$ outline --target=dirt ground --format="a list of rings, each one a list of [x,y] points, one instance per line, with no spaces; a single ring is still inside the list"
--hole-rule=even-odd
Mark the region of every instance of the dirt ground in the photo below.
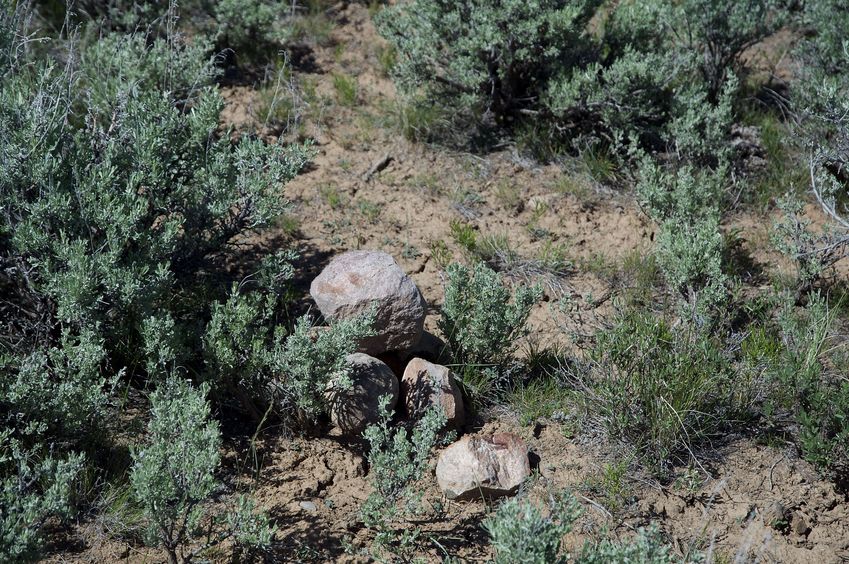
[[[531,316],[532,338],[542,344],[569,344],[556,305],[565,296],[585,305],[613,290],[603,267],[651,250],[655,229],[628,194],[605,188],[579,167],[567,172],[559,165],[536,165],[509,148],[485,155],[473,155],[407,141],[391,123],[396,94],[391,80],[380,73],[377,59],[382,44],[363,5],[352,4],[333,13],[335,27],[324,44],[304,45],[311,64],[295,69],[296,78],[315,86],[315,95],[301,125],[304,134],[314,138],[317,155],[310,170],[285,187],[298,226],[277,229],[264,244],[295,246],[302,252],[301,290],[333,255],[353,248],[388,251],[413,278],[430,304],[427,325],[433,330],[443,294],[439,265],[433,254],[434,242],[443,241],[457,260],[463,252],[451,239],[451,222],[461,220],[473,224],[479,236],[503,234],[521,257],[537,257],[545,247],[561,249],[572,265],[551,285]],[[576,491],[585,510],[571,538],[574,546],[607,530],[624,537],[654,522],[682,556],[697,548],[723,562],[835,563],[849,561],[849,505],[845,496],[800,458],[791,445],[760,445],[747,438],[745,428],[699,460],[701,468],[678,468],[676,482],[662,485],[631,468],[616,479],[611,454],[563,431],[559,424],[547,420],[525,427],[506,409],[471,422],[464,432],[484,435],[508,430],[525,437],[535,460],[534,477],[525,492],[535,500],[565,489]],[[259,439],[256,450],[260,468],[254,492],[262,507],[268,510],[279,526],[274,561],[369,561],[362,553],[370,542],[369,532],[358,523],[356,511],[369,493],[363,445],[330,433],[318,438],[292,438],[267,430]],[[490,557],[480,523],[492,506],[482,501],[452,502],[442,499],[432,476],[425,497],[429,511],[421,520],[430,560],[439,561],[447,554],[472,562]],[[735,211],[724,227],[738,230],[742,246],[752,261],[751,283],[755,292],[765,273],[782,265],[767,248],[771,217]],[[161,553],[90,535],[83,525],[77,530],[79,550],[51,556],[50,561],[160,561]],[[253,116],[259,93],[250,86],[225,86],[226,123],[241,131],[257,126]],[[336,103],[333,79],[338,72],[357,78],[357,103],[347,108]],[[614,499],[597,499],[598,486],[613,479],[620,494]],[[228,445],[228,468],[246,457],[238,441]],[[789,522],[772,525],[777,503],[781,505]],[[612,310],[609,299],[591,312],[602,318]],[[250,481],[250,472],[244,468],[236,480]]]

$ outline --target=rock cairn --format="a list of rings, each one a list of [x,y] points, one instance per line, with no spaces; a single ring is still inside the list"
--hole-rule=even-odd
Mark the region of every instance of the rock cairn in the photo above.
[[[318,308],[329,323],[369,313],[374,314],[373,335],[358,342],[358,352],[347,357],[352,369],[352,386],[342,391],[331,384],[327,392],[331,407],[331,420],[345,435],[354,436],[361,434],[368,425],[379,420],[379,397],[390,396],[390,409],[397,407],[410,419],[417,419],[433,407],[443,410],[447,420],[447,427],[461,431],[466,417],[463,398],[454,373],[446,366],[438,364],[443,355],[444,343],[436,336],[424,330],[427,303],[415,283],[388,254],[377,251],[350,251],[335,257],[312,282],[310,292]],[[528,450],[523,440],[512,433],[500,433],[489,436],[466,436],[444,449],[439,457],[436,469],[437,481],[446,498],[459,500],[513,494],[530,474]]]

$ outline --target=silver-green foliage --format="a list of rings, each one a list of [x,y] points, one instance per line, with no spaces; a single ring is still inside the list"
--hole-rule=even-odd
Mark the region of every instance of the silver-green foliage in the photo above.
[[[273,531],[266,516],[254,513],[255,503],[242,495],[230,512],[208,516],[208,502],[219,486],[214,476],[220,462],[221,437],[217,422],[210,418],[210,407],[205,398],[209,388],[205,383],[197,389],[178,377],[171,377],[151,394],[151,411],[146,443],[133,453],[133,464],[130,478],[135,495],[149,522],[149,537],[164,548],[171,562],[176,562],[179,555],[186,561],[202,550],[231,537],[250,546],[262,548],[270,544]],[[187,555],[183,552],[189,543],[199,540],[202,535],[205,539]],[[222,521],[227,525],[223,530],[214,526]]]
[[[532,307],[542,298],[542,289],[538,286],[531,287],[521,286],[512,293],[497,273],[482,263],[477,263],[471,269],[455,262],[446,268],[447,281],[441,317],[438,324],[450,347],[456,361],[468,365],[498,365],[506,361],[514,349],[516,340],[527,332],[526,323]]]
[[[637,195],[643,209],[659,226],[657,249],[658,262],[670,287],[682,298],[687,315],[702,320],[710,320],[726,302],[728,294],[728,278],[723,269],[724,238],[720,229],[720,206],[725,181],[722,171],[701,170],[697,171],[690,167],[670,172],[651,162],[643,162],[637,187]]]
[[[580,514],[580,507],[574,497],[566,495],[551,499],[549,516],[545,516],[537,505],[515,498],[503,502],[494,513],[484,520],[483,526],[489,535],[495,554],[494,563],[499,564],[509,564],[520,562],[527,564],[544,564],[565,563],[569,561],[567,554],[560,552],[563,537],[571,531],[574,523]]]
[[[43,526],[49,518],[65,518],[72,514],[71,496],[74,490],[74,484],[83,467],[85,458],[82,454],[73,454],[60,458],[27,450],[6,431],[0,430],[0,498],[0,560],[7,562],[30,562],[38,559],[42,543],[41,532]]]
[[[279,187],[297,174],[311,155],[305,146],[282,147],[247,138],[235,144],[218,130],[223,101],[211,81],[210,65],[197,48],[183,47],[177,36],[147,45],[142,35],[110,36],[82,54],[78,68],[72,59],[65,68],[45,60],[24,60],[24,48],[7,47],[0,86],[0,193],[4,202],[2,218],[3,260],[16,263],[15,273],[26,273],[25,293],[38,295],[55,304],[55,319],[74,332],[90,330],[102,338],[107,352],[128,365],[155,366],[189,360],[180,356],[198,349],[196,324],[203,318],[210,297],[221,291],[208,273],[216,258],[232,250],[236,236],[263,226],[287,208]],[[167,331],[175,344],[185,340],[188,346],[171,348],[172,358],[163,358],[159,340],[148,342]]]
[[[611,4],[595,0],[478,1],[413,0],[395,4],[377,15],[378,29],[394,46],[398,60],[393,72],[400,89],[409,99],[425,99],[483,123],[493,120],[506,129],[529,122],[536,135],[551,135],[556,142],[587,140],[607,146],[619,153],[670,147],[716,159],[711,150],[721,150],[728,133],[726,114],[731,108],[726,99],[735,97],[738,84],[732,77],[741,72],[743,51],[779,28],[789,15],[783,0],[684,0],[625,1]],[[708,134],[706,139],[698,139],[697,127]]]
[[[493,560],[496,564],[511,564],[515,563],[530,564],[600,564],[604,563],[623,564],[670,564],[681,561],[672,556],[671,548],[663,543],[655,529],[640,529],[632,540],[621,542],[606,538],[598,542],[587,541],[577,554],[571,554],[560,548],[565,535],[572,531],[575,522],[581,513],[580,506],[572,495],[564,493],[550,498],[547,517],[536,504],[515,497],[502,503],[497,510],[484,520],[484,525],[496,554]]]
[[[133,453],[131,481],[136,496],[150,522],[150,536],[160,544],[172,558],[182,546],[196,535],[204,515],[204,503],[214,492],[217,486],[214,474],[220,462],[219,450],[221,441],[218,424],[210,419],[210,410],[205,398],[208,388],[205,384],[196,390],[184,380],[172,377],[151,394],[151,418],[148,426],[147,443]]]
[[[295,409],[304,423],[313,421],[328,409],[328,392],[332,386],[341,389],[351,387],[350,366],[346,357],[355,351],[361,339],[371,334],[372,319],[368,316],[358,317],[336,322],[327,329],[312,335],[309,318],[305,316],[299,319],[292,333],[286,340],[276,359],[276,364],[279,368],[280,380],[276,385],[279,402],[289,410]]]
[[[818,70],[830,75],[839,75],[845,71],[846,45],[846,28],[849,23],[849,6],[841,0],[808,0],[804,3],[803,22],[813,33],[807,35],[805,41],[800,45],[801,51],[805,58],[805,71]],[[804,95],[806,88],[799,91]]]
[[[377,531],[376,544],[379,550],[391,549],[398,551],[408,550],[419,533],[417,529],[396,532],[393,528],[399,521],[420,512],[422,491],[417,485],[428,468],[428,459],[433,448],[437,444],[440,432],[445,426],[447,419],[441,408],[432,407],[418,420],[410,433],[403,427],[394,428],[391,424],[392,412],[388,409],[389,397],[383,396],[380,404],[381,418],[379,422],[368,427],[363,435],[370,445],[369,456],[369,478],[374,490],[369,496],[361,509],[362,518],[365,525]]]
[[[105,353],[98,339],[90,332],[83,332],[78,338],[64,333],[59,345],[48,349],[35,351],[19,360],[11,357],[0,358],[0,405],[3,409],[2,424],[9,430],[14,429],[17,437],[37,442],[46,438],[68,444],[79,444],[85,435],[96,430],[106,412],[109,400],[109,384],[114,384],[114,379],[108,380],[101,375],[101,366],[105,359]]]
[[[849,243],[849,236],[841,231],[839,223],[835,222],[826,225],[821,232],[816,232],[812,227],[812,221],[804,213],[804,202],[793,194],[787,194],[778,201],[778,207],[782,214],[773,226],[772,243],[777,250],[793,261],[796,267],[796,294],[800,298],[813,288],[815,284],[824,278],[831,267],[845,256]]]
[[[693,563],[703,562],[704,560],[701,554],[692,554],[686,559],[680,559],[674,556],[671,545],[664,543],[655,526],[647,529],[640,528],[632,539],[623,542],[610,539],[605,539],[595,544],[586,543],[580,555],[575,559],[576,564],[671,564],[680,562]]]
[[[680,2],[662,2],[671,7],[668,31],[674,35],[676,41],[692,59],[702,75],[710,99],[714,101],[719,97],[730,74],[740,68],[742,55],[747,49],[776,31],[788,20],[790,3],[785,0],[685,0]]]
[[[214,29],[213,35],[217,45],[223,48],[232,49],[240,61],[271,59],[281,49],[283,41],[288,37],[287,30],[281,26],[281,19],[291,8],[286,2],[254,0],[216,0],[213,5]]]
[[[811,189],[820,205],[830,220],[830,230],[810,251],[827,262],[834,262],[846,256],[849,245],[849,215],[844,201],[849,191],[849,178],[846,173],[849,162],[849,78],[844,70],[849,61],[849,42],[834,37],[835,29],[830,13],[816,11],[816,21],[821,22],[822,33],[806,44],[806,54],[803,78],[810,86],[798,89],[797,101],[801,108],[801,125],[799,131],[807,151]],[[811,3],[819,11],[827,4],[834,8],[833,21],[842,23],[841,30],[849,23],[849,13],[845,7],[839,7],[834,3],[820,1]]]
[[[278,320],[281,297],[281,286],[293,272],[287,261],[292,255],[277,255],[260,272],[257,282],[260,289],[245,289],[251,284],[235,285],[226,301],[213,304],[212,315],[204,336],[204,354],[211,379],[218,382],[222,391],[237,394],[242,405],[251,411],[256,419],[260,419],[262,409],[272,406],[277,414],[303,427],[310,427],[328,410],[327,395],[330,385],[345,389],[351,384],[346,356],[356,351],[358,341],[371,333],[371,319],[367,316],[343,320],[321,330],[313,328],[308,315],[300,317],[289,334]],[[263,280],[267,276],[276,273],[277,280]]]
[[[597,0],[535,0],[531,1],[513,0],[448,2],[444,0],[417,0],[391,6],[380,13],[377,19],[379,31],[393,43],[397,51],[397,59],[393,72],[403,92],[411,95],[423,89],[425,96],[445,101],[457,109],[470,108],[477,112],[502,117],[526,107],[545,90],[547,78],[558,71],[564,60],[577,61],[583,57],[588,45],[582,38],[587,23],[601,2]]]

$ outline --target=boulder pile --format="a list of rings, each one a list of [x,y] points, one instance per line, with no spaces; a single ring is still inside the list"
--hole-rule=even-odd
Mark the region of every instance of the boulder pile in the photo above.
[[[373,335],[358,342],[358,351],[347,358],[352,368],[353,387],[343,390],[331,384],[327,392],[331,407],[331,420],[345,435],[360,435],[368,425],[379,420],[379,397],[389,394],[391,410],[399,406],[409,419],[417,419],[434,406],[444,411],[448,427],[461,431],[465,422],[463,398],[454,373],[446,366],[438,364],[444,344],[438,337],[424,330],[427,303],[415,283],[388,254],[377,251],[350,251],[335,257],[313,281],[310,287],[311,295],[326,321],[330,323],[369,313],[373,315]],[[439,457],[436,472],[440,488],[449,499],[466,499],[481,495],[491,497],[515,493],[519,486],[530,474],[527,446],[518,436],[507,432],[488,437],[464,437],[445,449]]]

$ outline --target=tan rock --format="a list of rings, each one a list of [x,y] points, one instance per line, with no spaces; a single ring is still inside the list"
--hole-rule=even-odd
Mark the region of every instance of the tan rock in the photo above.
[[[527,446],[521,438],[511,433],[502,433],[487,437],[465,437],[446,448],[440,455],[436,469],[436,476],[440,489],[450,499],[471,499],[479,496],[492,497],[515,494],[522,482],[530,476],[530,468]]]
[[[454,375],[447,367],[429,362],[421,358],[413,358],[407,365],[402,377],[400,385],[401,394],[408,413],[413,418],[417,418],[423,415],[431,406],[440,406],[447,419],[447,426],[455,428],[461,427],[466,419],[461,391],[456,383]]]
[[[311,283],[310,293],[324,317],[329,321],[346,319],[374,312],[374,335],[363,340],[360,344],[359,350],[373,356],[388,351],[401,351],[409,349],[418,343],[422,334],[427,304],[415,283],[400,267],[390,255],[377,251],[351,251],[342,254],[333,259]]]

